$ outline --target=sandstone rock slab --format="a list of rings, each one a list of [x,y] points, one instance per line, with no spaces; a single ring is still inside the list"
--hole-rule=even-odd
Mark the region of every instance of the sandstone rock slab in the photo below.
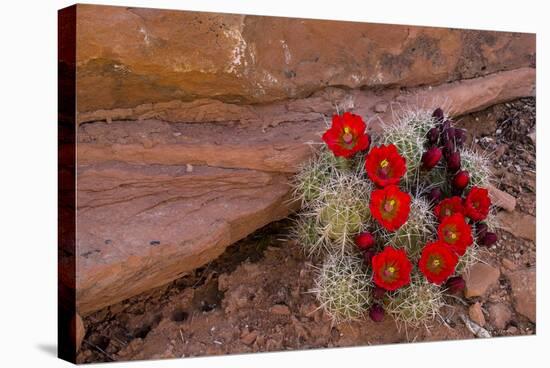
[[[175,100],[158,103],[147,103],[128,108],[101,109],[92,111],[79,111],[76,118],[79,123],[98,121],[111,122],[117,120],[147,120],[153,119],[176,123],[218,123],[237,122],[242,126],[258,126],[267,127],[285,123],[317,122],[327,115],[332,115],[336,105],[367,117],[378,114],[386,122],[392,122],[394,109],[399,110],[400,106],[417,106],[431,109],[442,106],[454,116],[458,116],[480,110],[492,105],[524,97],[535,95],[536,69],[528,67],[490,74],[486,76],[426,87],[408,88],[408,89],[389,87],[381,91],[357,89],[347,90],[339,88],[325,88],[308,97],[259,105],[247,105],[204,98],[191,101]],[[385,101],[386,109],[380,109],[380,99]]]
[[[536,268],[524,269],[509,273],[506,275],[510,282],[512,290],[512,295],[515,310],[526,317],[534,323],[536,323]]]
[[[487,188],[489,192],[489,195],[493,204],[496,206],[506,210],[506,211],[511,212],[515,210],[516,204],[516,198],[509,194],[505,192],[500,190],[493,185],[489,184]]]
[[[465,273],[464,278],[466,284],[464,293],[467,298],[478,297],[483,296],[492,287],[496,284],[500,276],[500,272],[499,269],[483,263],[476,263]]]
[[[468,311],[470,319],[477,324],[482,327],[484,326],[486,322],[485,319],[481,305],[479,302],[475,303],[469,307]]]
[[[287,202],[288,184],[284,175],[249,170],[227,169],[198,166],[190,173],[182,166],[154,165],[138,165],[119,162],[105,162],[100,164],[82,165],[78,168],[77,185],[78,214],[77,219],[77,308],[83,314],[117,302],[144,291],[164,284],[219,256],[226,247],[267,223],[287,216],[290,208]]]
[[[528,240],[532,241],[536,241],[536,219],[534,216],[521,212],[515,211],[510,213],[508,212],[500,212],[497,216],[498,221],[501,228],[515,235]]]
[[[189,101],[201,98],[213,98],[224,102],[261,103],[304,97],[328,86],[343,86],[347,88],[377,87],[395,85],[405,87],[443,83],[461,79],[469,79],[501,71],[533,66],[535,58],[535,34],[529,34],[333,21],[119,7],[78,4],[77,9],[77,40],[78,112],[118,108],[131,108],[144,103],[164,102],[176,99]]]
[[[510,321],[512,317],[512,312],[508,306],[504,304],[500,303],[489,304],[488,310],[489,312],[490,322],[495,328],[500,330],[505,329],[507,325]]]

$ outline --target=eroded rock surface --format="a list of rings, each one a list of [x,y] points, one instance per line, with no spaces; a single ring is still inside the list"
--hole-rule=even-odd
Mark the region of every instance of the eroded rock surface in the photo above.
[[[510,281],[512,290],[512,295],[513,297],[515,310],[526,317],[531,321],[535,323],[536,321],[536,269],[534,266],[533,268],[525,269],[509,273],[507,276]]]
[[[332,86],[343,86],[347,88],[376,87],[396,85],[406,87],[435,84],[481,76],[501,71],[533,66],[535,58],[535,36],[531,34],[462,30],[441,28],[284,18],[86,5],[77,7],[78,49],[77,57],[78,75],[78,112],[118,108],[132,108],[140,104],[170,101],[176,99],[190,101],[200,98],[213,98],[220,101],[238,103],[263,103],[305,97],[321,89]]]
[[[77,297],[79,312],[85,313],[111,304],[172,280],[217,257],[229,245],[269,222],[285,217],[290,209],[286,203],[288,188],[285,177],[278,174],[247,170],[195,167],[193,172],[187,172],[185,166],[151,165],[135,165],[118,162],[107,162],[99,164],[84,165],[79,168],[78,181]]]
[[[495,286],[500,276],[500,272],[499,269],[487,264],[481,263],[476,263],[465,273],[464,277],[466,284],[464,295],[468,298],[483,296],[491,288]]]

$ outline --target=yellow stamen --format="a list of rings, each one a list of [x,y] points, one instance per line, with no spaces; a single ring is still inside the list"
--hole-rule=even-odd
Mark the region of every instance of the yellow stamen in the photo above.
[[[387,271],[393,274],[395,272],[395,268],[393,266],[390,266],[390,268],[389,266],[387,270],[389,270]]]
[[[345,128],[344,126],[344,132],[345,134],[349,134],[351,130],[350,128],[346,126]]]
[[[450,233],[452,234],[450,236],[452,240],[455,240],[457,237],[458,236],[454,233]]]
[[[384,167],[388,166],[389,162],[385,159],[380,162],[380,167],[382,168],[386,168]]]
[[[394,206],[396,202],[394,199],[390,199],[392,200],[386,201],[384,203],[383,208],[385,212],[389,212],[393,211],[394,207]]]
[[[432,265],[436,267],[440,265],[440,261],[439,259],[435,259],[434,261],[433,259]]]

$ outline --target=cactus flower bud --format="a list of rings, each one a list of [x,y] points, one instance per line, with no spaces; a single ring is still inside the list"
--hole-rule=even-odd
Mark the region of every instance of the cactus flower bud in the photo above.
[[[432,147],[422,155],[422,158],[423,168],[427,170],[430,170],[437,165],[441,158],[442,154],[441,150],[440,149],[436,147]]]
[[[467,171],[463,170],[461,171],[460,171],[454,176],[453,181],[452,183],[454,188],[458,190],[463,190],[468,185],[470,178],[469,174]]]
[[[452,294],[456,294],[462,291],[465,287],[465,283],[464,279],[460,276],[456,276],[448,279],[445,285],[446,289]]]
[[[446,120],[442,122],[438,125],[439,131],[444,135],[447,130],[451,128],[451,125],[452,121],[450,120]],[[444,138],[446,137],[442,136],[443,139],[446,139]]]
[[[429,144],[435,144],[437,143],[439,139],[440,133],[438,128],[434,127],[429,130],[426,137]]]
[[[451,172],[455,172],[461,169],[461,158],[460,153],[459,151],[455,151],[451,153],[450,153],[447,158],[447,169]]]
[[[363,258],[365,265],[370,266],[372,261],[373,256],[377,253],[371,248],[364,252],[363,253]]]
[[[448,159],[452,153],[456,151],[456,146],[453,140],[447,140],[442,146],[444,158]]]
[[[488,230],[488,228],[487,224],[483,223],[477,223],[475,227],[476,233],[476,237],[480,239],[480,240],[484,237]]]
[[[371,319],[375,322],[381,322],[384,318],[384,314],[385,314],[384,310],[382,306],[378,304],[374,304],[370,309],[369,311],[369,315]]]
[[[375,244],[375,240],[373,236],[370,232],[362,232],[355,237],[355,243],[356,245],[359,249],[364,251],[370,248]]]
[[[379,300],[383,299],[384,296],[386,292],[386,290],[378,286],[375,286],[372,292],[373,298]]]
[[[452,127],[451,128],[449,123],[449,127],[448,127],[443,131],[442,136],[442,137],[445,142],[450,141],[454,141],[456,136],[456,129]],[[444,122],[447,123],[448,121]]]
[[[456,128],[455,131],[455,144],[460,147],[465,143],[466,139],[466,132],[464,129],[460,129]]]
[[[482,238],[480,240],[480,245],[486,246],[488,247],[496,243],[498,239],[498,237],[495,233],[491,232],[486,232]]]
[[[434,119],[435,117],[436,122],[442,122],[444,118],[444,113],[442,109],[441,108],[437,108],[433,111],[432,116]]]
[[[432,204],[437,203],[439,203],[443,195],[443,194],[440,188],[439,187],[435,187],[430,190],[428,194],[428,198]]]

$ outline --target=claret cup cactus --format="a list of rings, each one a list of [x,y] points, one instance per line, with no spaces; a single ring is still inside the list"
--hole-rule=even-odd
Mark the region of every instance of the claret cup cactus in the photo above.
[[[390,126],[383,124],[381,133],[372,136],[367,133],[367,126],[360,116],[347,112],[333,116],[331,125],[323,135],[324,143],[293,178],[293,195],[303,208],[297,216],[292,235],[308,255],[324,261],[319,268],[314,291],[321,306],[336,322],[370,317],[375,323],[389,317],[407,325],[424,325],[435,319],[444,303],[444,294],[460,292],[463,282],[461,275],[475,260],[477,248],[495,244],[493,208],[486,188],[491,177],[486,156],[464,146],[465,131],[457,128],[439,107],[432,112],[424,109],[404,110]]]

